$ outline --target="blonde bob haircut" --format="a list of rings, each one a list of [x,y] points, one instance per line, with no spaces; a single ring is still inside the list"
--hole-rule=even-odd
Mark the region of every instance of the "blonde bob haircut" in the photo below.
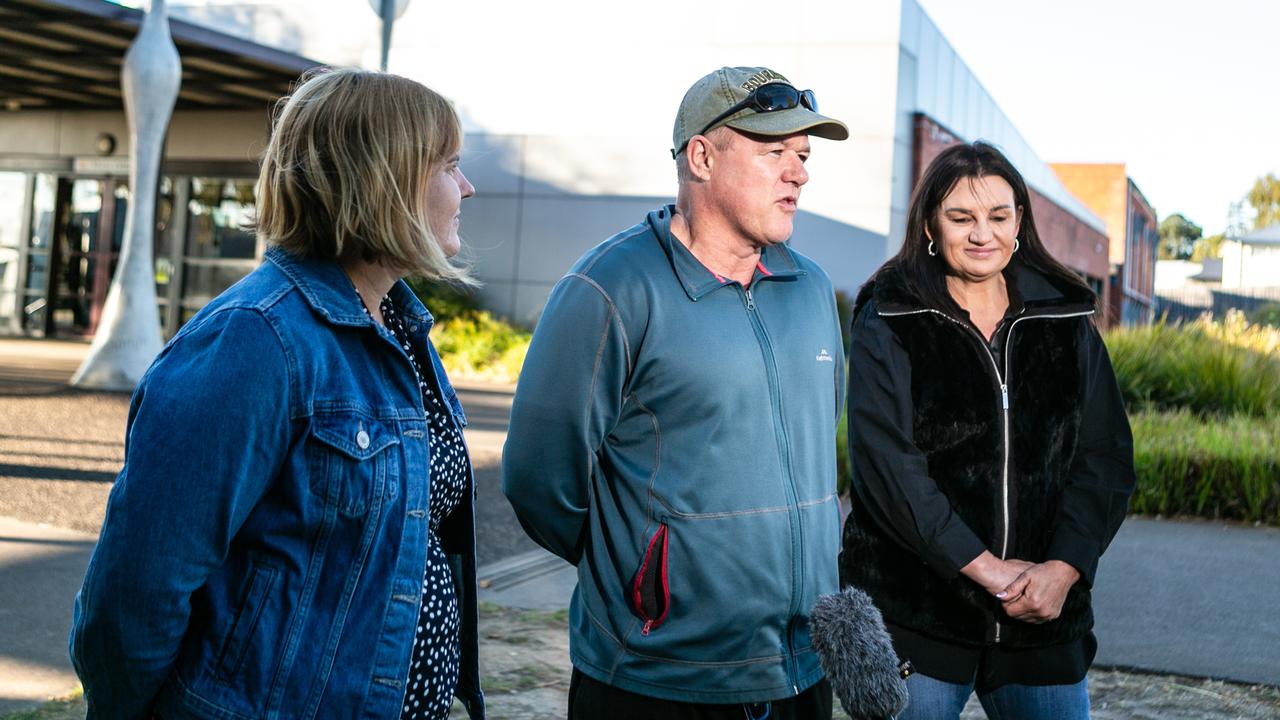
[[[264,153],[258,183],[257,232],[270,244],[304,257],[341,262],[357,260],[388,265],[404,273],[470,286],[476,284],[467,268],[450,263],[429,227],[427,189],[430,175],[461,150],[462,134],[459,117],[446,99],[418,82],[395,75],[357,69],[326,69],[304,77],[292,94],[278,102],[270,140]]]

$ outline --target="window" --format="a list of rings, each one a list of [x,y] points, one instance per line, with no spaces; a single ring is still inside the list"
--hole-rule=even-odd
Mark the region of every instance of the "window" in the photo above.
[[[256,239],[252,230],[254,203],[253,182],[248,180],[228,180],[196,177],[191,180],[191,195],[188,205],[189,214],[186,253],[187,258],[256,259]]]
[[[49,174],[36,174],[33,194],[28,245],[28,257],[22,304],[22,325],[29,331],[44,333],[45,327],[50,275],[50,251],[53,241],[58,188],[57,176]]]
[[[18,305],[19,273],[24,215],[27,201],[26,195],[27,177],[26,173],[10,172],[0,172],[0,327],[7,326],[16,314]]]
[[[195,177],[190,179],[183,262],[180,323],[184,322],[214,297],[248,274],[257,266],[262,252],[252,226],[255,204],[253,179]]]

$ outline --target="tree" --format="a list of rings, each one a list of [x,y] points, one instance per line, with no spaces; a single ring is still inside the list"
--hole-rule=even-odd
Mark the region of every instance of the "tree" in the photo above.
[[[1261,229],[1280,223],[1280,179],[1273,173],[1257,178],[1254,185],[1245,198],[1255,211],[1254,225],[1253,229]]]
[[[1159,234],[1158,259],[1173,259],[1187,260],[1192,257],[1195,243],[1202,237],[1203,229],[1178,212],[1166,217],[1159,225]]]
[[[1221,258],[1221,252],[1222,246],[1226,238],[1226,234],[1220,233],[1196,241],[1193,246],[1193,251],[1190,259],[1194,262],[1202,262],[1206,259],[1212,259]]]

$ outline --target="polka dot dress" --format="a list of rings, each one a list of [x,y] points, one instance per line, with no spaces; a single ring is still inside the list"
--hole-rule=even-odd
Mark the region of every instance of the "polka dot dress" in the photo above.
[[[460,432],[446,404],[439,398],[412,349],[402,321],[390,299],[384,298],[380,306],[386,325],[409,357],[423,398],[429,433],[431,490],[430,494],[427,560],[420,614],[416,630],[406,693],[401,714],[402,720],[441,720],[449,716],[459,672],[460,658],[459,635],[459,610],[450,568],[437,535],[440,522],[461,502],[468,486],[469,463]]]

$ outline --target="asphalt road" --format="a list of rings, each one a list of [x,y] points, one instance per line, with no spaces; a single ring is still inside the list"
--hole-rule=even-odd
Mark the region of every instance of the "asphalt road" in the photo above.
[[[1099,649],[1096,664],[1280,686],[1280,529],[1243,526],[1204,521],[1173,521],[1131,517],[1125,522],[1111,548],[1102,557],[1095,582],[1094,602]]]

